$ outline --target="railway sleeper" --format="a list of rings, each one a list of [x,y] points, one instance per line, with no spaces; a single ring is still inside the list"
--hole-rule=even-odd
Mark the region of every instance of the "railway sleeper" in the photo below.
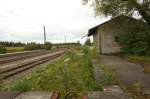
[[[46,57],[42,59],[36,60],[36,61],[21,65],[14,68],[3,71],[0,72],[1,76],[0,79],[2,80],[10,77],[17,74],[27,70],[34,67],[38,65],[46,62],[50,60],[51,59],[57,58],[59,56],[63,53],[65,52],[60,52],[62,53],[58,53],[54,55],[52,55],[48,57]]]

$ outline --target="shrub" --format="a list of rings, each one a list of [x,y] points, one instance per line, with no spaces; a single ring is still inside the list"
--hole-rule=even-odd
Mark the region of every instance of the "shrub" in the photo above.
[[[150,37],[149,39],[150,35],[150,30],[148,26],[139,24],[135,24],[135,25],[129,28],[124,29],[124,31],[125,31],[127,32],[119,36],[119,40],[118,40],[122,48],[121,48],[123,53],[129,54],[140,55],[150,55]]]
[[[144,66],[144,71],[145,73],[149,73],[150,75],[150,65],[146,66]]]
[[[0,45],[0,54],[6,53],[7,51],[7,49],[2,45]]]
[[[90,38],[87,38],[85,42],[85,45],[90,46],[92,45],[91,42]]]
[[[103,65],[100,65],[100,69],[102,70],[101,73],[101,84],[104,85],[111,85],[119,83],[118,82],[115,75],[114,71],[107,66]]]
[[[84,48],[83,46],[83,52],[85,55],[89,53],[89,49],[86,45]]]
[[[47,42],[44,44],[44,48],[47,49],[51,49],[52,48],[52,44],[49,42]]]
[[[43,45],[41,44],[32,43],[28,43],[24,48],[24,50],[37,50],[44,49]]]
[[[19,91],[24,92],[30,90],[31,90],[31,86],[30,82],[26,79],[23,80],[25,81],[21,81],[14,83],[16,84],[12,86],[12,90],[15,91]]]

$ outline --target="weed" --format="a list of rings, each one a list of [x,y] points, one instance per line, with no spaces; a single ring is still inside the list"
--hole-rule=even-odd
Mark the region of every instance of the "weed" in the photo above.
[[[146,73],[150,73],[150,56],[139,56],[133,55],[135,56],[130,56],[128,57],[130,61],[137,62],[135,63],[140,63],[143,67],[143,71]]]
[[[0,80],[0,92],[2,89],[2,82]]]
[[[132,89],[137,90],[142,90],[144,87],[142,83],[138,82],[136,83],[135,83],[131,85]]]
[[[150,65],[148,66],[144,66],[144,72],[146,73],[150,73]]]
[[[143,61],[144,62],[150,62],[150,56],[139,56],[135,55],[133,56],[128,56],[129,60],[137,62]]]
[[[108,85],[117,84],[118,82],[115,76],[115,74],[113,70],[112,70],[108,67],[104,65],[101,65],[100,67],[102,71],[101,82],[102,85]]]
[[[29,80],[25,79],[24,81],[20,81],[14,84],[16,85],[12,86],[12,90],[15,91],[21,91],[22,92],[30,90],[31,88]]]

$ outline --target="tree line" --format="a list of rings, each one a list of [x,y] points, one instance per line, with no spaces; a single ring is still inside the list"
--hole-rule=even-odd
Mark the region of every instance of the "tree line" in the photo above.
[[[22,47],[26,45],[25,43],[19,42],[12,42],[6,41],[2,41],[1,40],[0,45],[2,45],[6,47]]]
[[[53,44],[50,42],[46,42],[43,44],[38,43],[34,42],[27,43],[17,42],[7,42],[9,41],[2,42],[1,40],[0,45],[0,54],[8,52],[7,51],[7,47],[23,47],[25,51],[37,50],[46,49],[50,50],[53,46],[56,48],[68,47],[73,46],[80,46],[81,45],[79,41],[76,43],[57,43]]]
[[[7,41],[0,41],[0,45],[7,47],[23,47],[27,45],[34,45],[43,46],[43,44],[38,43],[34,42],[26,43],[19,42],[15,42],[9,41],[11,42]],[[51,43],[53,46],[62,45],[81,45],[79,41],[76,43],[71,42],[73,43],[52,43],[54,44]],[[49,43],[50,44],[50,42],[46,42],[46,44]]]

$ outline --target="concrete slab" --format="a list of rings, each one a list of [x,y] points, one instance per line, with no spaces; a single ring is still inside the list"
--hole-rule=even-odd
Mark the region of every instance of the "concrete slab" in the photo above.
[[[0,92],[0,99],[13,99],[21,93],[19,92]]]
[[[50,92],[26,92],[21,94],[15,98],[13,99],[50,99],[52,95],[52,93]]]
[[[88,99],[129,99],[129,97],[123,92],[119,86],[113,85],[115,86],[110,86],[104,87],[104,91],[100,92],[102,91],[89,92],[88,95]]]
[[[131,86],[136,83],[139,83],[143,85],[141,86],[144,86],[142,90],[143,93],[149,95],[150,97],[150,74],[147,74],[143,72],[143,67],[141,65],[129,62],[130,61],[126,60],[123,58],[115,56],[101,55],[99,61],[100,64],[104,64],[111,68],[111,69],[115,70],[116,76],[117,74],[118,80],[119,80],[127,87]]]

